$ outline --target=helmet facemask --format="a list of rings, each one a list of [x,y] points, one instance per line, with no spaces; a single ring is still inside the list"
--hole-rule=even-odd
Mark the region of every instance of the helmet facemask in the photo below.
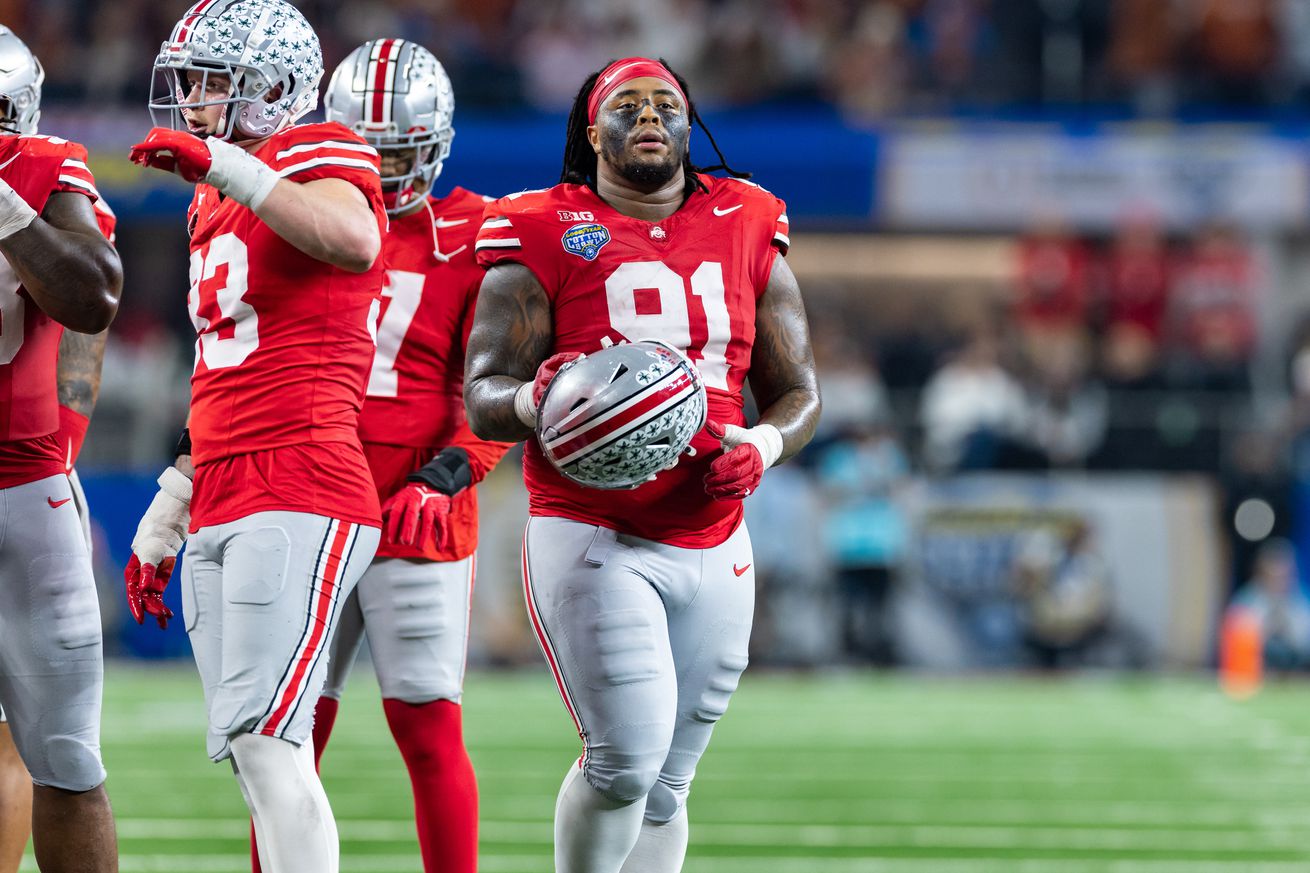
[[[393,217],[402,212],[420,196],[415,183],[422,180],[424,196],[430,191],[450,150],[450,140],[453,136],[453,130],[444,137],[435,132],[423,131],[397,136],[380,136],[367,130],[361,130],[358,124],[355,130],[384,157],[391,153],[405,153],[411,160],[410,167],[406,172],[394,175],[383,175],[381,179],[386,210]]]
[[[44,79],[44,71],[39,61],[29,54],[31,67],[0,78],[0,133],[11,135],[32,135],[37,133],[40,116],[41,89]],[[28,80],[15,86],[14,78]]]
[[[301,13],[285,0],[200,0],[175,26],[169,40],[163,43],[155,62],[150,103],[153,121],[159,126],[186,129],[182,108],[204,109],[221,106],[220,122],[210,135],[229,141],[265,139],[293,123],[317,106],[322,63],[318,39]],[[207,88],[211,76],[226,76],[231,88],[220,89],[217,98],[206,89],[194,103],[187,100],[193,92],[187,75],[200,76],[196,86]]]
[[[230,62],[194,61],[169,52],[167,43],[156,64],[149,105],[154,125],[189,131],[182,109],[203,109],[215,106],[224,106],[217,128],[207,135],[228,141],[265,138],[292,121],[292,116],[280,105],[285,102],[274,83],[270,83],[263,71],[255,67]],[[224,76],[229,82],[225,98],[207,99],[211,77]],[[194,102],[187,100],[196,86],[200,89],[200,99]],[[194,88],[189,80],[189,73],[201,74]],[[269,93],[279,94],[276,99],[268,100]]]

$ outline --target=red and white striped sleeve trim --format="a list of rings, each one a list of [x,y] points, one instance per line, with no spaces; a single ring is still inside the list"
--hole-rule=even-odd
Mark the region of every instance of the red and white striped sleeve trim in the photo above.
[[[85,194],[98,202],[102,197],[96,187],[94,177],[84,161],[74,157],[68,157],[62,161],[58,176],[56,190],[67,192],[76,192]]]
[[[93,206],[97,214],[97,223],[102,233],[111,244],[116,243],[116,215],[103,198],[94,200]]]
[[[522,244],[511,218],[507,216],[493,214],[486,216],[479,231],[475,245],[475,252],[495,250],[520,249]]]
[[[787,215],[784,211],[777,219],[773,242],[785,256],[790,246],[789,231],[789,220]]]
[[[375,149],[367,144],[340,140],[329,140],[311,143],[302,143],[277,152],[270,166],[284,179],[300,173],[324,167],[339,167],[361,170],[380,175],[380,159]]]

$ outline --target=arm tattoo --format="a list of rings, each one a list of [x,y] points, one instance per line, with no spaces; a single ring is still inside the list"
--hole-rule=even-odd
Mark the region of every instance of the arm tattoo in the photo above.
[[[821,405],[819,389],[810,341],[808,323],[799,287],[793,274],[783,258],[777,257],[766,290],[757,303],[756,320],[756,338],[753,346],[749,380],[761,413],[760,421],[776,426],[783,437],[784,449],[782,459],[790,458],[809,442],[817,426]]]
[[[101,369],[108,330],[95,334],[83,334],[65,330],[62,336],[59,347],[57,370],[58,399],[61,406],[65,406],[90,419],[98,397],[101,378]]]
[[[540,364],[551,352],[553,345],[553,324],[550,302],[535,276],[528,268],[515,264],[504,264],[490,268],[482,283],[466,352],[465,401],[469,424],[476,435],[483,439],[516,442],[527,438],[533,432],[523,425],[514,412],[514,394],[522,383],[532,381]]]

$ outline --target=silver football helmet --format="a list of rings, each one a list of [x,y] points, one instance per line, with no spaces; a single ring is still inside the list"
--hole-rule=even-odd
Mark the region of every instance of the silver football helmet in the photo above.
[[[450,152],[453,135],[454,94],[450,81],[438,59],[420,44],[400,39],[378,39],[367,42],[353,50],[335,70],[328,85],[324,106],[327,120],[338,122],[358,133],[379,152],[405,150],[414,152],[409,172],[381,178],[388,213],[395,215],[416,199],[415,181],[422,180],[429,191]]]
[[[23,42],[7,27],[0,25],[0,133],[30,135],[36,133],[40,115],[41,86],[44,80],[44,71],[38,60]]]
[[[167,126],[186,129],[180,109],[222,105],[226,109],[215,136],[225,140],[266,138],[316,108],[323,64],[318,38],[302,14],[286,0],[199,0],[178,22],[156,59],[150,106],[154,124],[162,126],[161,115],[167,117]],[[232,85],[221,99],[207,99],[209,77],[216,74],[226,76]],[[198,100],[188,100],[193,87],[187,76],[192,71],[200,73]]]
[[[706,392],[699,371],[680,351],[659,340],[645,340],[611,346],[563,366],[550,382],[538,408],[537,437],[546,459],[565,477],[584,486],[608,490],[636,488],[662,470],[674,466],[706,422]]]

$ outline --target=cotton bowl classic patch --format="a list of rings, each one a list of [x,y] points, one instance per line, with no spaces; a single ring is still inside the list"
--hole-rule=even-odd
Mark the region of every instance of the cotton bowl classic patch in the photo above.
[[[562,237],[562,241],[564,249],[589,261],[595,260],[603,246],[609,242],[611,238],[609,231],[602,225],[593,223],[575,224],[567,229]]]

